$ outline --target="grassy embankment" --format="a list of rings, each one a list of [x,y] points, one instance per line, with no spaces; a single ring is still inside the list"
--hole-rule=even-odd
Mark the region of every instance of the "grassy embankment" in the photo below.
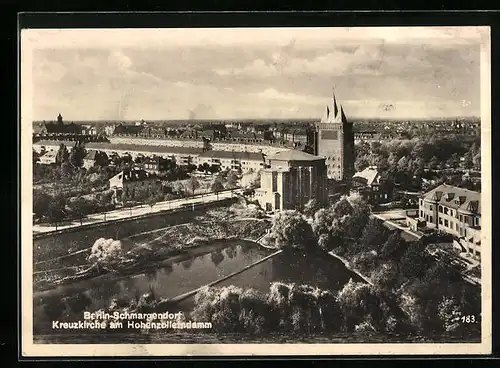
[[[196,216],[191,222],[176,225],[132,235],[121,239],[120,243],[121,249],[112,262],[93,263],[88,261],[86,256],[91,253],[91,248],[74,256],[79,258],[71,265],[64,267],[57,267],[58,262],[47,263],[45,268],[35,273],[33,281],[36,289],[40,290],[49,288],[57,284],[96,277],[110,272],[114,273],[129,274],[152,266],[157,267],[159,262],[168,261],[179,261],[207,253],[227,246],[231,243],[225,241],[232,239],[256,239],[265,233],[270,224],[268,220],[263,218],[261,212],[256,209],[238,203],[228,208],[219,208],[210,210],[203,214]]]

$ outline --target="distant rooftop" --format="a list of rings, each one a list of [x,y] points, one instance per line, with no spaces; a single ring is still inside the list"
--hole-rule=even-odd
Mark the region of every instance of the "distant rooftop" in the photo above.
[[[267,158],[270,160],[289,161],[314,161],[325,160],[325,158],[318,156],[312,155],[308,153],[302,151],[296,150],[288,150],[281,152]]]
[[[212,150],[201,153],[198,157],[202,157],[220,158],[225,159],[237,159],[241,160],[242,159],[260,161],[264,161],[264,156],[262,153],[254,152],[249,152],[227,151],[219,151]]]
[[[353,180],[360,182],[361,182],[366,185],[372,185],[377,178],[379,174],[379,173],[376,166],[369,166],[363,170],[359,172],[358,172],[353,176]]]

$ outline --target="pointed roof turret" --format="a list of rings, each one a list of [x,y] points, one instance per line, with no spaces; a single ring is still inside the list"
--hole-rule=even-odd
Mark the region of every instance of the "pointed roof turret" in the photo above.
[[[333,92],[333,103],[334,113],[334,117],[337,117],[338,113],[338,109],[335,93],[334,89]]]
[[[342,104],[340,107],[341,121],[342,123],[346,123],[347,121],[347,119],[344,112]]]
[[[329,120],[330,110],[329,106],[327,105],[324,112],[323,117],[322,115],[321,123],[328,123]]]

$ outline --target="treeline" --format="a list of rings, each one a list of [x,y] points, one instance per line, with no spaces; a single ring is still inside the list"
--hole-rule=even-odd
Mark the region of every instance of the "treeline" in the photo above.
[[[397,307],[402,313],[400,317],[407,319],[416,330],[425,333],[440,333],[445,332],[479,334],[480,324],[464,325],[460,320],[460,316],[473,315],[479,320],[481,308],[480,288],[466,283],[462,277],[463,268],[452,260],[452,256],[442,252],[438,257],[431,249],[431,245],[426,239],[411,241],[404,240],[399,230],[389,230],[380,219],[370,218],[369,207],[358,197],[344,198],[327,208],[317,210],[309,221],[304,215],[296,211],[283,211],[275,217],[267,242],[277,247],[296,248],[313,251],[320,249],[324,252],[331,251],[349,260],[354,268],[366,275],[374,284],[374,294],[383,295],[386,301],[391,300],[390,304]]]
[[[113,191],[106,191],[98,193],[94,196],[90,197],[76,196],[78,197],[68,197],[61,192],[50,194],[42,190],[33,190],[33,213],[36,218],[40,220],[46,220],[51,223],[57,223],[65,220],[78,219],[82,223],[84,218],[88,215],[94,213],[106,212],[114,208],[112,201]]]
[[[350,282],[337,293],[312,287],[307,285],[299,285],[276,282],[272,283],[267,294],[256,290],[230,286],[219,288],[205,288],[195,295],[195,307],[191,314],[192,320],[210,322],[216,332],[265,333],[280,333],[292,332],[304,334],[362,331],[381,332],[411,331],[411,326],[398,318],[391,306],[370,285]]]
[[[439,135],[415,138],[410,140],[396,140],[385,142],[363,142],[356,144],[355,151],[356,156],[355,165],[356,170],[360,171],[369,166],[375,166],[386,175],[388,180],[406,185],[410,185],[423,176],[426,170],[438,171],[450,168],[466,170],[471,169],[480,170],[480,136],[472,138],[454,134],[450,134],[445,136]]]

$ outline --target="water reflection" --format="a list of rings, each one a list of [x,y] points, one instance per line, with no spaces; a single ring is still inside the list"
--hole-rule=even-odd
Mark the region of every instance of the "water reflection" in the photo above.
[[[232,248],[226,248],[225,251],[225,255],[230,259],[234,259],[232,258],[236,257],[236,253],[237,254],[235,250]],[[244,247],[245,246],[241,247],[244,248]]]
[[[221,250],[218,250],[211,253],[211,260],[213,263],[213,264],[217,266],[218,265],[225,259],[224,255]]]
[[[87,309],[92,303],[92,301],[85,293],[81,292],[80,292],[75,295],[69,296],[64,299],[69,309],[72,313],[80,313]]]
[[[43,318],[52,320],[60,317],[66,312],[70,314],[67,318],[71,320],[78,320],[83,310],[95,310],[109,306],[114,299],[123,300],[137,300],[143,295],[153,290],[158,298],[170,298],[185,293],[237,271],[269,254],[266,250],[244,242],[238,242],[223,248],[185,260],[165,265],[158,269],[152,269],[144,271],[140,274],[120,279],[101,279],[82,283],[78,290],[69,287],[63,288],[50,300],[42,300],[40,304],[46,311]],[[47,321],[36,322],[41,326],[48,326]],[[69,306],[66,311],[65,301]]]
[[[269,291],[269,287],[272,282],[280,281],[286,283],[305,284],[324,289],[329,289],[333,291],[337,291],[352,278],[358,282],[357,276],[351,272],[338,260],[333,257],[316,256],[312,256],[305,257],[300,254],[288,252],[284,252],[253,267],[221,283],[217,286],[224,286],[233,285],[243,287],[251,287],[265,292]]]
[[[189,259],[183,262],[182,263],[183,268],[187,270],[189,270],[191,267],[193,263],[193,259]]]
[[[173,272],[173,268],[172,264],[168,264],[164,266],[163,266],[160,271],[161,271],[163,277],[164,276],[171,274]]]
[[[97,300],[99,301],[104,300],[110,300],[121,295],[122,287],[120,283],[112,282],[104,282],[99,285],[92,288],[87,291],[89,298],[94,301]]]
[[[155,269],[147,269],[144,274],[145,278],[149,281],[153,281],[156,280],[157,276],[157,270]]]

